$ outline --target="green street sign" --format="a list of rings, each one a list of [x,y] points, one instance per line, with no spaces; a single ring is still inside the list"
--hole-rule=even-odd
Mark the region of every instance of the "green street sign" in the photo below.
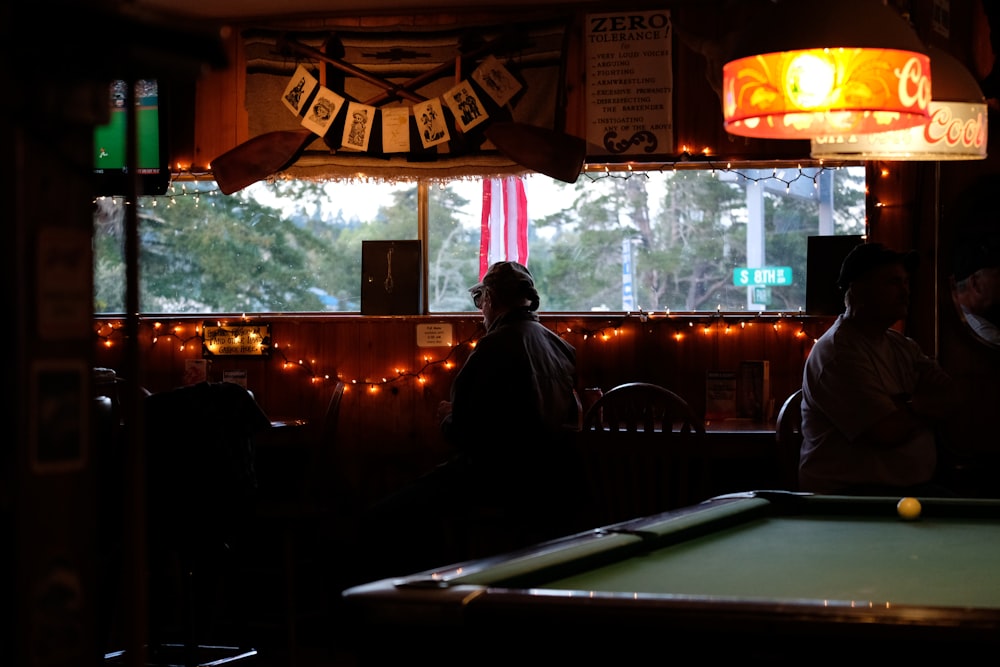
[[[733,282],[734,286],[786,286],[792,284],[792,268],[785,266],[777,267],[762,267],[756,268],[738,267],[734,269]]]
[[[756,286],[752,287],[752,301],[757,304],[769,304],[771,300],[771,288],[766,286]]]

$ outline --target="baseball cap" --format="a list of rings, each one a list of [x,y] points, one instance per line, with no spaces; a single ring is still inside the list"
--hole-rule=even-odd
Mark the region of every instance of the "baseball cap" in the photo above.
[[[847,290],[851,283],[863,277],[872,271],[883,266],[901,263],[910,274],[916,269],[919,259],[918,254],[914,251],[900,252],[890,249],[879,243],[863,243],[854,247],[848,254],[843,261],[837,283],[838,287],[843,291]]]
[[[537,310],[539,303],[539,297],[534,285],[533,277],[528,269],[522,264],[512,261],[500,261],[491,265],[480,282],[469,289],[472,294],[487,287],[506,301],[513,301],[520,298],[530,301],[530,310]]]
[[[1000,267],[1000,236],[996,236],[986,239],[969,239],[959,244],[956,251],[954,266],[954,278],[958,281],[964,280],[980,269],[996,267]]]

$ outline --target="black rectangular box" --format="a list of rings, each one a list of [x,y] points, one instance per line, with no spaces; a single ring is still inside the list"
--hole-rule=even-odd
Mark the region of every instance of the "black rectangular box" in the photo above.
[[[421,242],[417,240],[390,240],[386,241],[362,241],[361,315],[410,315],[421,314],[422,305],[421,260]]]

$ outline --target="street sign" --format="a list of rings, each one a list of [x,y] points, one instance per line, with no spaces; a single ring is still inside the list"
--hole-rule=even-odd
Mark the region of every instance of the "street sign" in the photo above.
[[[626,238],[622,240],[622,310],[629,311],[635,310],[635,305],[633,287],[632,253],[631,248],[631,239]]]
[[[771,288],[767,286],[752,286],[752,292],[753,296],[752,300],[754,303],[768,305],[771,300]]]
[[[777,267],[762,267],[756,268],[738,267],[734,269],[733,282],[734,286],[787,286],[792,284],[792,268],[785,266]]]

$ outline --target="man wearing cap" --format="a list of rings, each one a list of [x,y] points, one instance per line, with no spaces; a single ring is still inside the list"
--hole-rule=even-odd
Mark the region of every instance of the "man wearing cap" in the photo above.
[[[493,264],[480,282],[470,289],[474,304],[483,312],[486,333],[454,380],[450,402],[443,402],[439,411],[445,436],[472,458],[498,456],[507,460],[506,452],[518,443],[508,442],[507,437],[562,434],[578,423],[579,408],[574,391],[576,380],[575,350],[569,343],[540,323],[536,311],[539,306],[539,297],[529,270],[518,262],[504,261]],[[485,425],[496,420],[498,410],[505,420],[486,429]]]
[[[964,319],[974,333],[984,341],[995,344],[1000,344],[1000,237],[968,239],[959,243],[955,258],[954,273],[955,300],[961,311]]]
[[[566,517],[566,508],[555,509],[569,500],[560,484],[572,476],[572,432],[579,427],[580,405],[575,389],[577,383],[575,348],[539,321],[538,315],[539,299],[530,270],[515,261],[503,261],[492,264],[480,282],[469,290],[476,307],[482,310],[486,332],[453,381],[450,400],[442,402],[438,411],[443,433],[472,482],[473,500],[502,507],[508,512],[522,515],[540,538],[561,532],[557,521]]]
[[[803,374],[802,417],[803,442],[800,453],[799,490],[820,493],[881,495],[952,495],[950,491],[936,483],[937,447],[934,432],[935,422],[952,414],[957,407],[957,393],[950,378],[933,359],[924,354],[917,343],[892,327],[908,313],[910,294],[909,281],[918,259],[914,252],[900,253],[874,242],[857,245],[844,260],[837,283],[844,294],[846,310],[816,342],[806,362]]]
[[[372,548],[363,566],[381,568],[375,575],[402,574],[479,555],[464,550],[473,541],[485,542],[506,550],[582,530],[576,521],[583,496],[581,462],[576,458],[574,432],[579,428],[580,406],[575,389],[577,382],[574,347],[538,321],[539,296],[530,271],[518,262],[505,261],[492,264],[480,282],[469,290],[476,307],[482,309],[485,331],[452,383],[450,400],[441,402],[437,410],[442,432],[452,451],[448,460],[372,508],[365,522],[373,533],[361,542]],[[388,536],[406,549],[387,548],[379,544]],[[475,525],[482,514],[489,514],[491,525]]]

